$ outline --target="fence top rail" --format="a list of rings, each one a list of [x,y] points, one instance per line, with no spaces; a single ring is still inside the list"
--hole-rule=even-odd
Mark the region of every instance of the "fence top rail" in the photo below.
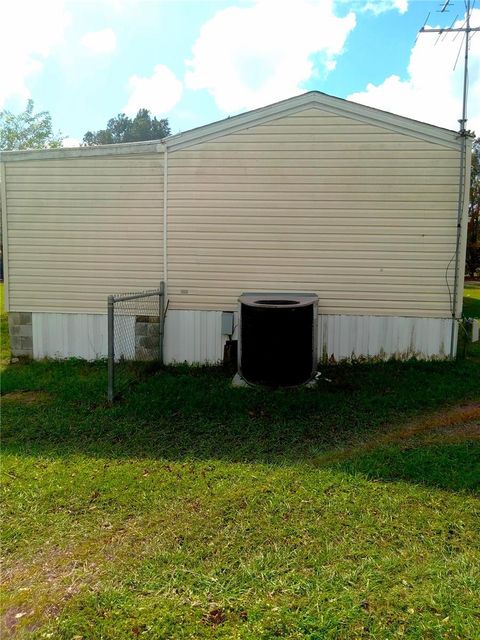
[[[111,301],[115,303],[120,302],[142,298],[147,297],[163,295],[163,291],[160,289],[153,290],[130,294],[112,295],[107,298]]]

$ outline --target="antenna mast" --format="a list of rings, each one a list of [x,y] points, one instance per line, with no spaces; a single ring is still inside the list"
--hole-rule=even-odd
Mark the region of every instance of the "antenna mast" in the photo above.
[[[455,265],[453,291],[453,296],[450,301],[452,318],[450,345],[450,357],[455,358],[455,323],[461,318],[457,318],[458,292],[462,287],[462,282],[460,274],[460,253],[462,230],[464,220],[465,200],[468,200],[467,189],[467,156],[467,141],[468,133],[466,128],[467,118],[468,84],[469,40],[471,33],[480,31],[480,27],[470,27],[471,5],[471,0],[465,0],[466,17],[464,25],[460,27],[454,27],[455,20],[449,28],[425,28],[425,24],[418,33],[438,33],[440,38],[442,34],[463,32],[465,36],[462,116],[459,121],[460,127],[459,135],[461,139],[460,168],[459,175],[459,191],[457,215],[457,227],[455,252],[446,268],[445,276],[449,290],[448,273],[451,263],[455,258]],[[450,5],[450,0],[445,0],[440,12],[444,13]]]

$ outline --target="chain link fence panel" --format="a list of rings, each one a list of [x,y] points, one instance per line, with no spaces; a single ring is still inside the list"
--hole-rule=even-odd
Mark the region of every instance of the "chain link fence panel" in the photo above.
[[[112,403],[133,382],[146,372],[155,369],[163,364],[163,342],[165,311],[165,290],[163,281],[158,289],[134,293],[117,294],[109,296],[107,305],[108,333],[108,387],[107,391],[108,401]]]

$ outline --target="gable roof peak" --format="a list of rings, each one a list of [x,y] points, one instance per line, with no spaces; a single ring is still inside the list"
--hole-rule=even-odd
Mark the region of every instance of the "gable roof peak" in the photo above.
[[[457,132],[364,105],[326,94],[317,90],[312,90],[305,93],[262,107],[236,115],[168,137],[163,140],[167,148],[173,150],[183,148],[235,132],[276,119],[287,116],[312,107],[337,115],[382,127],[393,131],[452,148],[456,149],[460,148],[460,137]]]

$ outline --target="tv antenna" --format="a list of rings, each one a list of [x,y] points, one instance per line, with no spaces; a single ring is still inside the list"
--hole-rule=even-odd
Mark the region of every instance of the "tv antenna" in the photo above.
[[[460,251],[462,227],[464,220],[465,201],[468,200],[467,189],[467,139],[470,135],[466,129],[467,117],[468,82],[469,44],[471,33],[480,31],[480,27],[470,27],[470,19],[473,6],[470,0],[464,0],[465,6],[465,20],[461,27],[455,27],[455,19],[449,28],[425,28],[426,21],[418,35],[425,33],[438,33],[437,43],[442,36],[449,33],[464,34],[464,63],[463,86],[462,116],[459,121],[460,127],[459,135],[461,139],[460,168],[459,175],[459,192],[457,214],[457,227],[455,251],[446,268],[445,277],[450,297],[452,320],[450,342],[450,357],[455,358],[455,324],[461,320],[457,317],[458,296],[460,273]],[[453,298],[450,294],[450,287],[448,283],[448,273],[450,265],[455,260],[454,275]],[[451,0],[444,0],[440,13],[446,13],[451,3]]]
[[[465,8],[466,12],[465,21],[463,25],[459,27],[454,27],[455,20],[450,27],[442,28],[425,28],[425,25],[420,29],[419,34],[428,33],[439,33],[439,39],[442,35],[450,33],[465,33],[464,52],[464,65],[463,88],[462,117],[459,121],[460,125],[460,135],[466,136],[467,111],[468,89],[468,74],[469,52],[469,43],[471,34],[480,31],[480,27],[470,27],[470,20],[472,8],[471,0],[465,0]],[[445,13],[451,4],[451,0],[445,0],[440,12]]]

